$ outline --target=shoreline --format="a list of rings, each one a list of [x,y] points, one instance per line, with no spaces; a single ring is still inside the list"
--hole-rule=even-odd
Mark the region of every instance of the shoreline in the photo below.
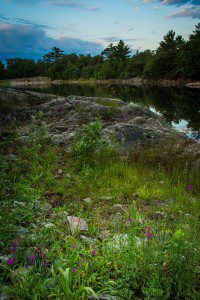
[[[200,89],[200,81],[180,80],[171,80],[167,79],[151,80],[143,79],[138,77],[134,78],[126,79],[110,79],[100,80],[92,79],[84,80],[86,79],[66,80],[51,80],[50,78],[46,77],[35,77],[31,78],[26,78],[6,80],[0,80],[0,86],[4,87],[8,87],[39,86],[53,85],[72,84],[80,84],[78,85],[85,84],[107,84],[126,85],[130,85],[138,87],[143,86],[147,86],[170,87],[182,87],[184,86],[190,88]]]

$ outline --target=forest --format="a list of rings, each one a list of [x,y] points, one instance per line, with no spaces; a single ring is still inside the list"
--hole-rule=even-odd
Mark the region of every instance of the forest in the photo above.
[[[189,79],[196,80],[200,79],[200,22],[186,41],[181,35],[177,35],[173,30],[169,31],[163,38],[158,47],[155,51],[147,50],[140,52],[138,51],[133,55],[129,46],[121,39],[116,46],[112,43],[99,55],[94,56],[88,55],[67,54],[62,50],[54,46],[51,51],[46,54],[36,62],[34,59],[12,58],[8,58],[5,64],[0,61],[0,78],[4,79],[25,78],[39,76],[46,76],[54,80],[59,79],[65,80],[74,79],[111,79],[120,78],[125,79],[139,77],[150,79]]]

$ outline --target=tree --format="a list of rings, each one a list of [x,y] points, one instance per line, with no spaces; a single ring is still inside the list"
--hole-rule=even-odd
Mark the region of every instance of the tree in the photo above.
[[[186,74],[187,78],[191,78],[196,80],[200,79],[200,22],[199,24],[195,26],[195,30],[193,32],[189,37],[189,41],[186,43],[185,50],[185,62]]]
[[[6,62],[6,71],[9,79],[10,78],[21,78],[32,77],[36,75],[36,71],[35,64],[34,60],[25,59],[19,58],[15,58],[11,59],[7,59]]]
[[[60,49],[56,47],[53,47],[52,50],[53,51],[51,51],[45,55],[43,56],[43,60],[44,62],[49,63],[53,62],[62,58],[63,54],[64,51],[63,51]]]
[[[4,65],[0,60],[0,80],[5,79],[5,69]]]

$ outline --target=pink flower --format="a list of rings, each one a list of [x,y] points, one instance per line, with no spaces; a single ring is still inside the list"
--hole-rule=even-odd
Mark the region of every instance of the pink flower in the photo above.
[[[47,266],[46,262],[42,262],[42,266],[45,267]]]
[[[85,258],[85,254],[83,253],[80,255],[84,258]]]
[[[19,244],[17,241],[14,241],[13,244],[14,248],[18,248]]]
[[[147,230],[149,232],[153,231],[152,230],[152,228],[151,227],[147,227],[146,231]]]
[[[152,234],[149,230],[146,235],[148,240],[149,239],[152,237]]]
[[[91,254],[93,258],[95,256],[96,252],[94,249]]]
[[[188,185],[187,188],[187,190],[192,190],[193,188],[193,186],[192,185]]]
[[[14,263],[14,258],[13,257],[9,259],[7,263],[8,263],[9,266],[12,266]]]
[[[75,243],[74,242],[73,249],[74,251],[77,247],[77,244]]]
[[[34,265],[35,257],[36,256],[32,255],[30,257],[30,266],[33,266]]]
[[[77,268],[75,266],[72,270],[73,273],[74,271],[74,274],[77,270]]]
[[[11,254],[12,253],[16,252],[17,248],[15,247],[14,246],[11,250]]]
[[[135,223],[136,221],[134,219],[130,218],[128,218],[128,221],[132,223]]]
[[[42,251],[41,256],[43,258],[46,256],[44,251],[43,253]]]

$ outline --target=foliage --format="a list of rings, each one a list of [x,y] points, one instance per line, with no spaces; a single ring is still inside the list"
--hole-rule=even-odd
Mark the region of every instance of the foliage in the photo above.
[[[90,299],[91,294],[97,298],[101,293],[113,295],[126,299],[144,298],[149,299],[198,299],[199,260],[199,177],[188,168],[188,160],[181,161],[178,168],[178,159],[172,155],[162,161],[160,153],[166,153],[166,149],[153,148],[147,152],[139,149],[137,154],[122,158],[112,153],[108,160],[105,152],[98,154],[102,141],[102,126],[98,120],[87,127],[80,140],[76,145],[73,158],[65,149],[50,146],[40,115],[32,124],[28,144],[22,144],[18,137],[13,136],[1,144],[1,175],[0,182],[1,210],[0,214],[1,230],[0,242],[1,250],[1,285],[4,292],[14,299]],[[83,241],[79,233],[69,234],[66,218],[68,214],[84,218],[88,224],[87,236],[93,238],[92,242]],[[122,205],[124,211],[116,215],[112,210],[113,205],[118,203]],[[109,230],[109,236],[101,242],[98,237],[102,231]],[[89,204],[82,200],[89,196],[93,202]],[[86,163],[79,167],[80,161]]]

